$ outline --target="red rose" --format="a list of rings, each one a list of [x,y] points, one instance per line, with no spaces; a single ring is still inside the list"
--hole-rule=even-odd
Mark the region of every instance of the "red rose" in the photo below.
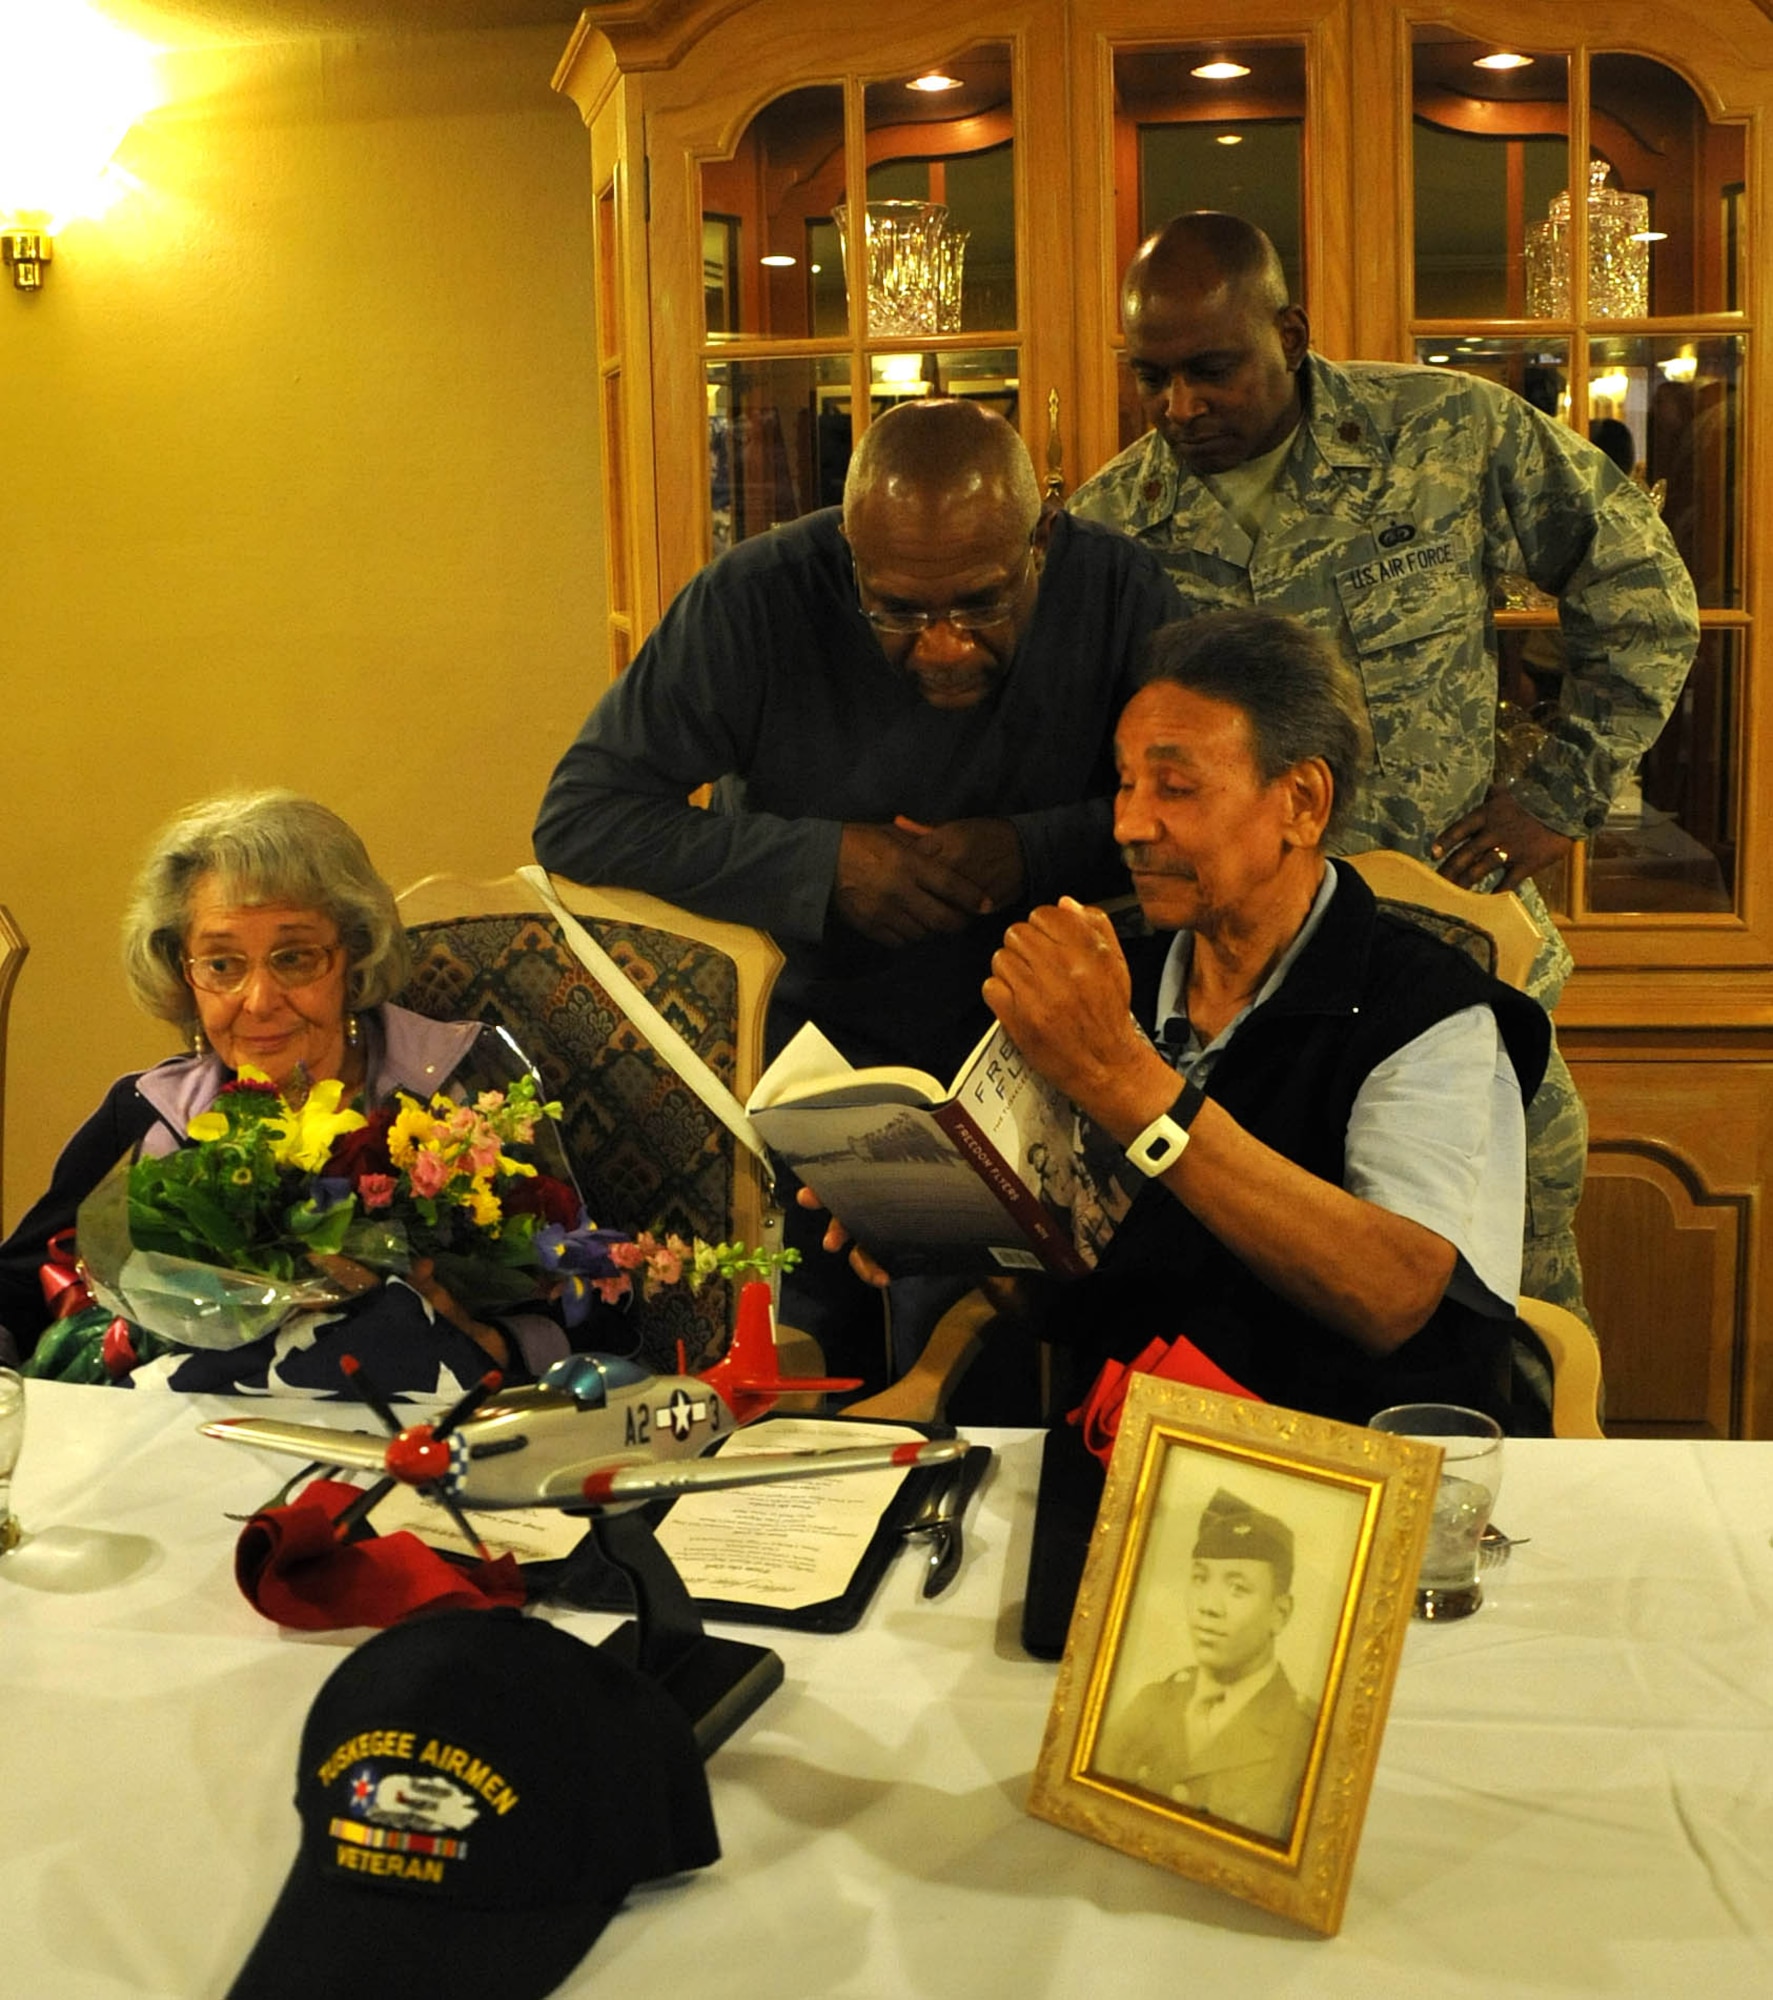
[[[506,1214],[533,1214],[538,1216],[543,1224],[554,1224],[569,1232],[584,1220],[584,1211],[578,1195],[571,1186],[545,1174],[518,1177],[499,1191]]]
[[[393,1175],[394,1169],[388,1148],[388,1136],[393,1120],[393,1112],[385,1108],[371,1113],[365,1126],[339,1136],[322,1172],[322,1177],[346,1179],[354,1185],[364,1174]]]

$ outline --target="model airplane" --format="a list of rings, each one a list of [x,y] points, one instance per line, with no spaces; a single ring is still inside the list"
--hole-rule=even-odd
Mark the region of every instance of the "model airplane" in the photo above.
[[[403,1426],[350,1360],[343,1366],[394,1436],[258,1417],[221,1419],[201,1426],[204,1434],[427,1489],[460,1521],[460,1511],[547,1506],[582,1512],[613,1511],[693,1491],[880,1469],[905,1469],[950,1461],[965,1454],[964,1439],[929,1440],[811,1452],[756,1453],[730,1458],[702,1456],[713,1443],[767,1411],[783,1395],[860,1387],[853,1379],[781,1377],[767,1315],[742,1314],[725,1358],[700,1374],[657,1376],[632,1360],[593,1353],[569,1356],[553,1364],[537,1383],[502,1391],[497,1373],[488,1376],[442,1419]]]

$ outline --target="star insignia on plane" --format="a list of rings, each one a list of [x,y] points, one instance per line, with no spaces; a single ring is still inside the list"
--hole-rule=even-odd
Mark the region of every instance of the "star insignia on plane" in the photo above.
[[[684,1440],[690,1436],[694,1424],[705,1419],[707,1407],[705,1400],[693,1400],[682,1389],[674,1391],[667,1404],[655,1412],[655,1426],[668,1426],[675,1439]]]

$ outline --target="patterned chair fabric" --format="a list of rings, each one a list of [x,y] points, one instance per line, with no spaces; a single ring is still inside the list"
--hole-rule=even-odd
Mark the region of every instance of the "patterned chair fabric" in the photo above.
[[[581,965],[549,915],[492,913],[410,926],[416,970],[399,1003],[433,1018],[471,1018],[503,1025],[538,1068],[548,1095],[563,1105],[561,1136],[593,1219],[598,1225],[720,1239],[731,1234],[735,1142]],[[725,1083],[733,1085],[737,974],[729,957],[698,941],[641,925],[586,918],[587,928]],[[659,1370],[675,1368],[680,1340],[692,1368],[706,1365],[724,1344],[730,1317],[729,1287],[715,1281],[693,1296],[685,1286],[663,1292],[631,1314],[642,1359]]]

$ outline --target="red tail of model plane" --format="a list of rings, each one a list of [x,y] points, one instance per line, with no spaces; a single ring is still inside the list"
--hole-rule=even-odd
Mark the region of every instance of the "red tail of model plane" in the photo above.
[[[717,1393],[741,1426],[766,1413],[781,1396],[790,1393],[833,1393],[861,1387],[861,1378],[782,1377],[774,1337],[770,1285],[756,1280],[742,1286],[734,1335],[725,1356],[697,1377]]]

